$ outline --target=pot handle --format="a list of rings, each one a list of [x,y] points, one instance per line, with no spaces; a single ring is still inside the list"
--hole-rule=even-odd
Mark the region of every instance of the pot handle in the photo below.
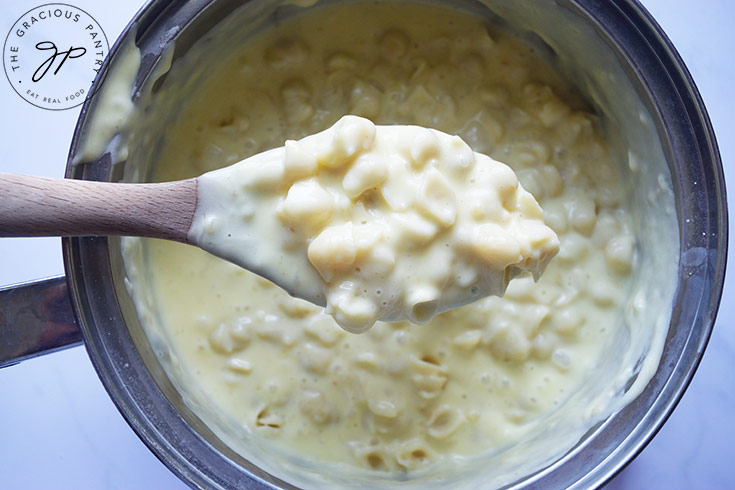
[[[0,288],[0,368],[12,365],[33,357],[81,344],[83,339],[75,318],[68,292],[65,275],[52,278]]]

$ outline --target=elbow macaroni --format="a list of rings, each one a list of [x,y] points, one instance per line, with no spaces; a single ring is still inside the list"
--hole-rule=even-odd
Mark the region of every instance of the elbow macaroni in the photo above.
[[[361,336],[347,333],[312,303],[291,297],[267,281],[189,246],[143,239],[142,263],[131,269],[151,273],[129,278],[146,333],[165,336],[173,362],[162,362],[201,418],[215,428],[219,420],[233,420],[224,440],[256,462],[261,451],[247,444],[254,439],[283,451],[294,470],[278,476],[375,473],[405,480],[432,466],[456,464],[480,455],[490,458],[546,429],[545,420],[563,410],[582,425],[598,407],[570,402],[616,340],[625,335],[620,303],[636,264],[636,244],[613,159],[586,104],[529,47],[466,16],[421,5],[364,5],[334,6],[292,19],[255,37],[206,82],[167,131],[155,179],[168,180],[193,176],[292,140],[248,176],[250,188],[275,196],[269,221],[276,223],[274,248],[295,251],[307,244],[299,269],[313,269],[306,284],[324,282],[334,315],[358,329],[377,316],[375,298],[391,298],[390,289],[343,284],[356,266],[364,277],[410,277],[400,264],[405,254],[420,250],[405,298],[392,298],[406,316],[428,323],[378,322]],[[541,211],[524,188],[543,206],[545,223],[558,235],[560,250],[537,283],[527,272],[510,281],[503,298],[491,296],[438,315],[434,303],[448,280],[461,289],[488,281],[500,290],[508,278],[499,272],[514,264],[531,269],[545,261],[540,254],[527,262],[531,249],[548,250],[550,236],[541,226]],[[333,125],[344,113],[367,117],[380,124],[430,125],[465,141],[430,131],[406,130],[398,157],[372,158],[368,141],[381,143],[381,130],[351,117],[339,133],[326,132],[335,142],[320,148],[298,139]],[[166,86],[182,76],[173,67],[155,101],[163,104]],[[244,201],[240,219],[249,224],[260,216]],[[473,154],[472,149],[507,163],[519,177],[519,186],[509,168]],[[212,215],[204,229],[215,234],[222,231],[221,221]],[[457,191],[457,179],[475,179],[466,190]],[[570,449],[549,445],[546,457]],[[513,222],[519,237],[502,228]],[[613,391],[599,376],[600,391]],[[450,234],[452,251],[442,245]],[[508,217],[523,212],[525,221]],[[229,96],[247,91],[247,98]]]
[[[502,295],[513,276],[530,270],[537,279],[560,245],[555,233],[544,224],[542,211],[531,194],[523,189],[510,167],[473,151],[458,137],[418,126],[377,126],[362,117],[345,116],[329,129],[238,164],[198,178],[199,201],[190,236],[210,250],[241,263],[251,263],[254,251],[242,245],[253,239],[270,244],[272,255],[261,258],[267,277],[278,277],[281,272],[297,275],[305,257],[318,274],[303,285],[311,291],[320,289],[326,300],[326,312],[349,332],[364,332],[378,320],[392,321],[406,319],[423,325],[439,313],[489,295]],[[281,175],[264,188],[265,175]],[[283,226],[275,228],[270,222],[274,214]],[[584,206],[576,213],[587,219]]]

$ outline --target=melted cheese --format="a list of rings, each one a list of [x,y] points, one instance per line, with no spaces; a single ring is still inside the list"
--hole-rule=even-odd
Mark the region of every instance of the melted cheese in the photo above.
[[[211,46],[207,43],[176,62],[149,107],[174,114],[160,142],[144,131],[133,141],[155,149],[155,181],[195,176],[331,126],[346,114],[356,114],[380,124],[422,125],[460,136],[472,149],[507,163],[544,210],[544,219],[560,239],[560,251],[537,283],[527,274],[512,280],[503,298],[490,297],[439,315],[425,325],[377,322],[365,335],[348,334],[317,306],[292,298],[269,282],[190,246],[152,240],[124,239],[129,288],[148,338],[187,403],[224,441],[263,468],[292,483],[316,488],[387,484],[414,479],[419,488],[445,479],[503,486],[567,452],[590,427],[634,396],[653,371],[640,372],[634,389],[625,394],[642,345],[654,334],[638,335],[625,320],[648,308],[642,290],[631,290],[639,238],[634,235],[616,167],[596,119],[582,98],[529,46],[466,15],[428,6],[365,3],[325,8],[278,23],[237,47],[217,71],[201,71]],[[380,174],[367,166],[355,180],[340,174],[344,193],[357,193]],[[298,223],[302,205],[288,206],[288,196],[276,206],[281,220]],[[294,192],[294,199],[319,199],[318,183],[307,179]],[[393,194],[385,187],[386,202],[400,207],[403,190]],[[436,260],[423,273],[441,269],[442,260]]]
[[[458,137],[418,126],[376,126],[369,120],[354,116],[344,116],[330,129],[260,154],[229,167],[199,176],[197,209],[189,235],[191,241],[221,257],[243,264],[280,284],[293,285],[292,294],[326,306],[326,311],[346,330],[357,333],[367,330],[378,320],[425,323],[439,313],[489,295],[503,295],[511,277],[530,270],[537,278],[558,249],[558,238],[544,223],[542,211],[532,196],[521,187],[512,169],[472,150]]]

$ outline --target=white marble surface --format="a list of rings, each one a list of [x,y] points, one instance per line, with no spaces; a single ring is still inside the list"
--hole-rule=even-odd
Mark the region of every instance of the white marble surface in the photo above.
[[[186,486],[170,473],[137,438],[114,407],[94,371],[83,348],[76,348],[29,361],[0,371],[0,487],[11,489],[138,489],[143,488],[182,489]],[[732,460],[735,450],[735,342],[735,310],[731,300],[733,280],[728,278],[717,324],[701,366],[683,400],[664,427],[643,453],[609,484],[608,488],[733,489]],[[735,182],[735,109],[732,86],[735,74],[732,51],[735,46],[735,3],[730,0],[646,0],[642,3],[652,12],[677,47],[698,84],[717,133],[728,182]],[[6,80],[0,79],[0,143],[0,171],[50,176],[61,176],[78,109],[50,113],[30,106],[13,92]],[[0,284],[8,284],[62,273],[63,269],[58,239],[4,239],[0,241]],[[100,3],[94,0],[72,0],[74,4],[93,15],[112,41],[141,4],[139,0]],[[27,10],[43,3],[37,0],[4,1],[0,21],[0,33],[5,35],[15,20]]]

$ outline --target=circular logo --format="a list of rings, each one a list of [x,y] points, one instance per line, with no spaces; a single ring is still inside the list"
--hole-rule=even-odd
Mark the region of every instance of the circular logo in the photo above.
[[[36,107],[51,110],[64,110],[81,105],[87,96],[92,82],[109,51],[109,45],[106,35],[96,20],[83,10],[71,5],[59,3],[50,3],[29,10],[15,22],[6,38],[3,49],[3,65],[8,80],[15,91],[25,100]]]

